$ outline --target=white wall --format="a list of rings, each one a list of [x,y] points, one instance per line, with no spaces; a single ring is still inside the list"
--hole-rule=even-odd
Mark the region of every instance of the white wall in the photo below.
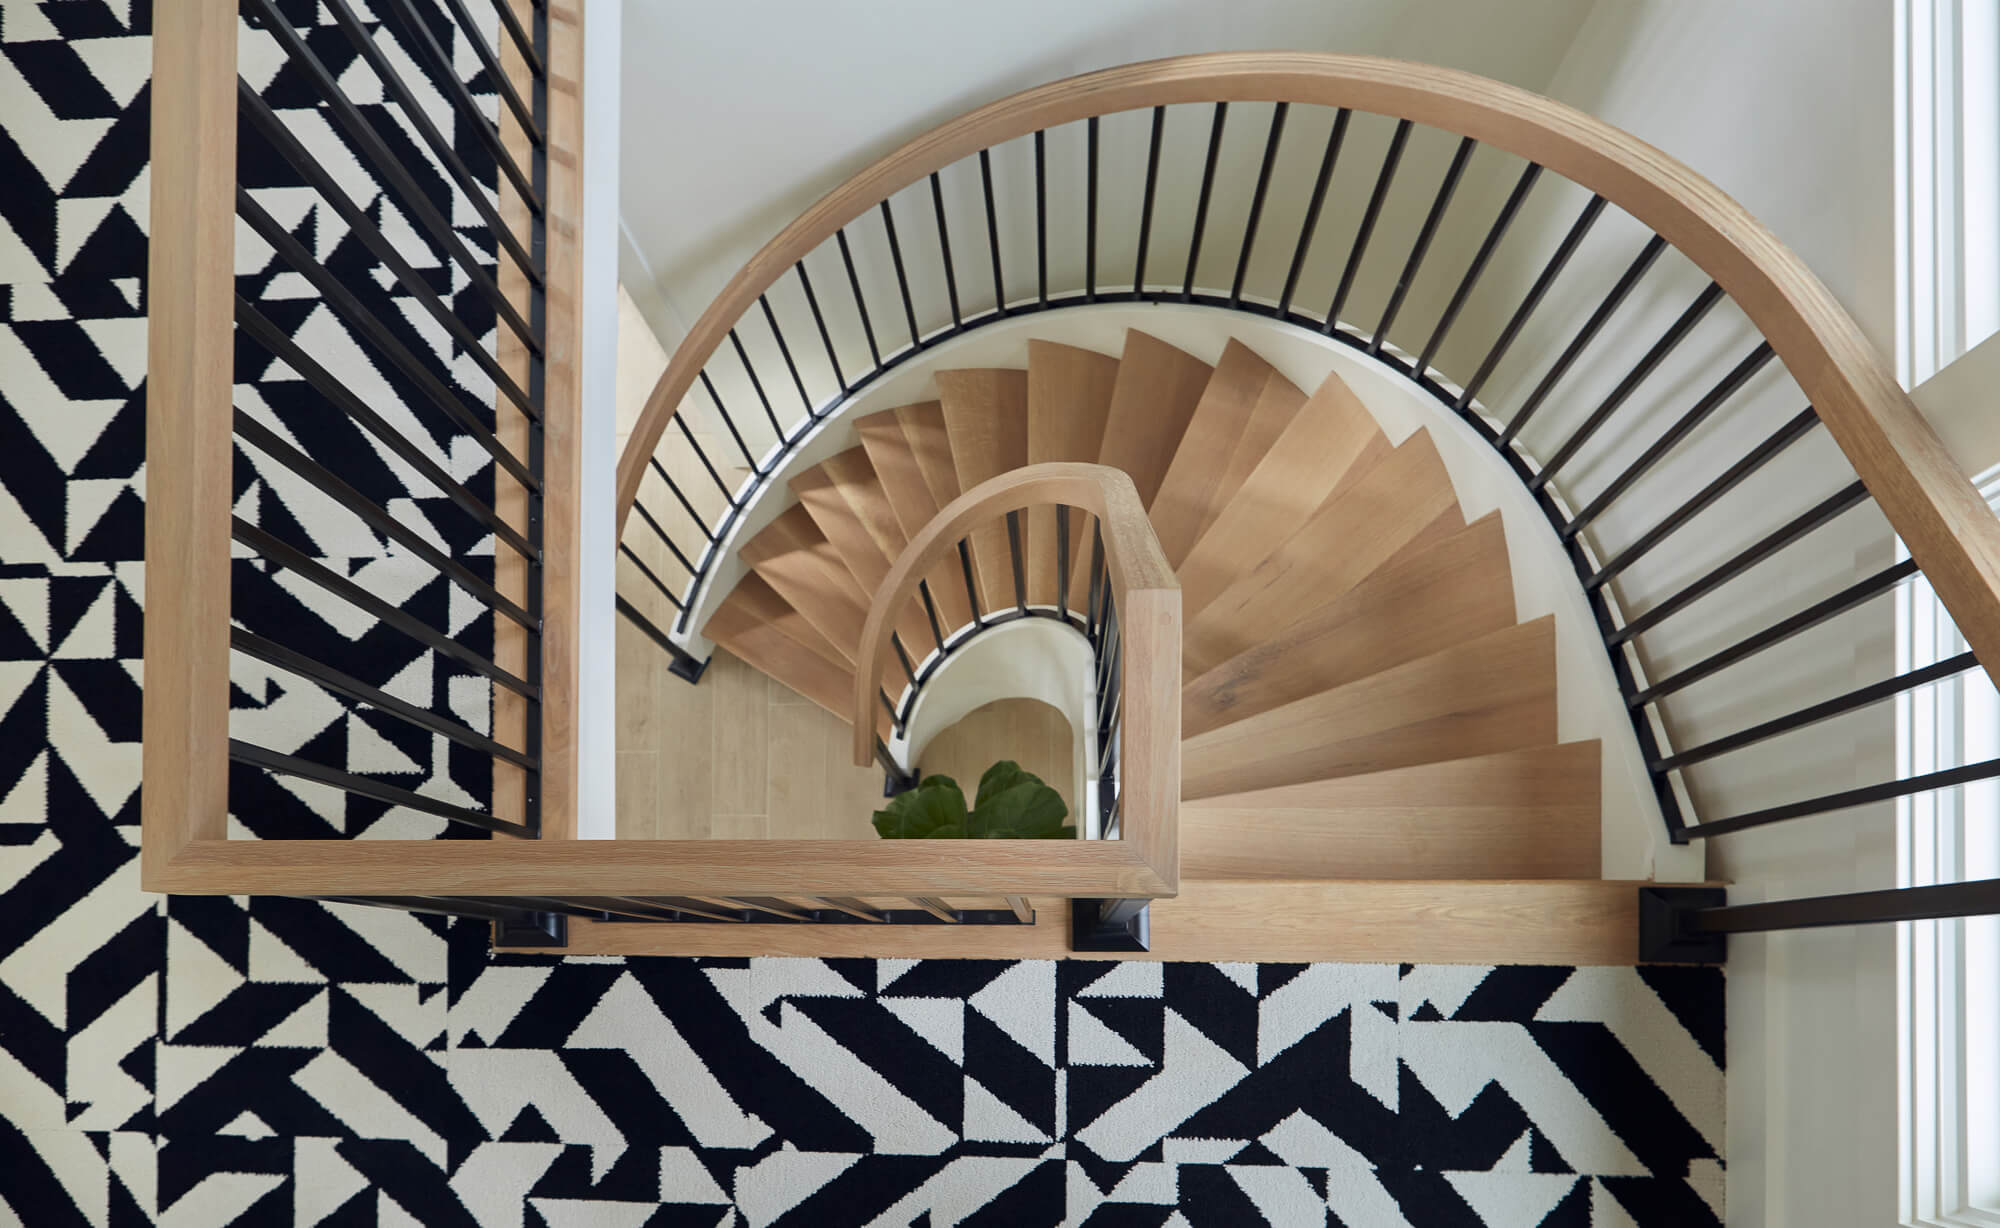
[[[1805,258],[1885,355],[1893,355],[1892,5],[1886,0],[1599,0],[1550,86],[1555,95],[1655,143],[1721,184]],[[1896,1220],[1896,1059],[1893,930],[1878,926],[1737,939],[1730,956],[1728,1218],[1731,1224],[1884,1225]],[[1819,894],[1894,885],[1893,813],[1877,807],[1808,818],[1717,841],[1709,864],[1740,900]],[[1739,776],[1712,783],[1707,801],[1732,802],[1774,785],[1798,797],[1893,772],[1893,715],[1886,705],[1779,743],[1779,755],[1752,755],[1768,783]],[[1890,603],[1882,600],[1829,626],[1827,638],[1802,637],[1797,653],[1771,653],[1760,667],[1774,692],[1822,697],[1893,673]],[[1886,563],[1886,528],[1864,518],[1788,553],[1783,575],[1760,583],[1814,593]],[[1730,728],[1747,722],[1741,698],[1722,695],[1698,703],[1697,716]],[[1682,275],[1673,295],[1646,306],[1656,314],[1677,308],[1700,278]],[[1823,468],[1800,463],[1795,480],[1811,484]],[[1735,354],[1717,340],[1706,357]]]

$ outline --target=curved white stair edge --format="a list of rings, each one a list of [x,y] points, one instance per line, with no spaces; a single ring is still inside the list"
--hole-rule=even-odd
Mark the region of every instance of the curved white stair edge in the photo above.
[[[1033,618],[1004,623],[978,635],[944,659],[916,699],[904,735],[890,743],[891,754],[903,765],[919,762],[930,741],[975,710],[997,700],[1023,698],[1044,702],[1062,714],[1072,734],[1072,796],[1077,802],[1077,826],[1084,839],[1098,836],[1095,757],[1085,749],[1094,745],[1096,716],[1093,691],[1094,662],[1088,639],[1075,628],[1051,619]],[[969,793],[975,782],[960,781]]]
[[[713,648],[698,632],[747,570],[736,552],[793,502],[789,479],[860,442],[853,422],[876,412],[936,398],[935,371],[954,368],[993,367],[1027,369],[1029,340],[1043,339],[1119,356],[1127,329],[1139,329],[1212,365],[1230,339],[1239,340],[1308,394],[1331,372],[1345,380],[1394,445],[1427,426],[1457,493],[1467,523],[1497,509],[1508,546],[1518,620],[1555,615],[1559,741],[1599,739],[1602,745],[1602,878],[1703,882],[1706,858],[1700,844],[1672,845],[1593,615],[1556,533],[1504,460],[1465,423],[1402,374],[1347,344],[1280,322],[1221,308],[1175,304],[1099,304],[1034,313],[980,327],[928,350],[834,407],[793,452],[717,547],[717,562],[691,613],[692,635],[674,637],[699,657]]]

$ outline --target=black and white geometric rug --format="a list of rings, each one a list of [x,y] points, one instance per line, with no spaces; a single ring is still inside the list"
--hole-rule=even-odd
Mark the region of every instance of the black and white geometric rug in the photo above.
[[[149,5],[145,0],[0,0],[0,1224],[49,1225],[913,1225],[1694,1225],[1720,1222],[1724,1138],[1722,977],[1715,970],[492,957],[480,926],[298,900],[160,899],[137,891]],[[482,762],[276,674],[236,676],[238,735],[476,806],[486,799]],[[474,647],[489,632],[463,595],[245,447],[239,450],[237,509]],[[252,629],[276,628],[406,700],[482,724],[489,695],[469,678],[244,560],[236,572],[236,613]],[[237,402],[461,557],[491,551],[443,498],[263,356],[240,355]],[[465,437],[439,425],[302,284],[252,241],[239,256],[239,288],[475,490],[491,489],[490,463]],[[322,259],[380,292],[369,304],[448,370],[469,405],[487,403],[492,389],[447,336],[382,279],[329,212],[245,144],[260,201]],[[238,836],[439,836],[439,822],[238,771],[231,779]],[[244,75],[327,160],[353,156],[259,34],[245,33]],[[319,0],[284,0],[283,9],[385,132],[404,130]],[[404,226],[410,257],[469,320],[480,320],[477,294]],[[418,4],[476,91],[489,91],[440,5]],[[440,176],[432,189],[477,252],[492,244]],[[481,174],[480,147],[440,102],[433,115]],[[400,223],[393,203],[362,197],[386,230]]]

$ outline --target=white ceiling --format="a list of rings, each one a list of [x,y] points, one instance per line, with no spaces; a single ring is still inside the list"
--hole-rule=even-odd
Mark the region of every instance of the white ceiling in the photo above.
[[[1155,57],[1203,51],[1283,48],[1381,54],[1463,68],[1539,91],[1550,81],[1594,0],[1098,0],[847,0],[740,0],[734,3],[626,0],[623,15],[621,150],[622,274],[650,322],[670,346],[739,265],[769,236],[844,178],[928,127],[1010,92],[1084,71]]]

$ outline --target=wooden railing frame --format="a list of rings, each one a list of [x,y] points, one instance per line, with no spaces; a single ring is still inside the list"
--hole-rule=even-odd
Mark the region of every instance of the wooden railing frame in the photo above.
[[[1122,686],[1121,839],[1164,885],[1177,888],[1179,870],[1177,834],[1180,785],[1181,591],[1130,476],[1121,470],[1097,464],[1059,462],[1028,465],[993,477],[958,496],[911,538],[874,594],[857,653],[852,721],[854,764],[865,767],[874,761],[877,695],[890,657],[890,639],[901,611],[916,599],[918,584],[951,554],[971,530],[1026,508],[1061,505],[1084,509],[1098,518],[1104,543],[1105,564],[1124,641]],[[1048,853],[1059,859],[1067,848],[1056,845]]]
[[[1460,71],[1377,57],[1298,52],[1225,52],[1155,60],[1088,73],[1010,95],[924,133],[835,188],[777,234],[740,270],[689,331],[649,398],[620,459],[617,492],[620,534],[662,433],[728,332],[793,265],[882,200],[967,156],[1036,131],[1105,114],[1183,103],[1268,101],[1336,107],[1412,120],[1528,159],[1608,199],[1668,241],[1720,285],[1773,347],[1937,591],[1988,673],[2000,680],[2000,524],[1847,312],[1795,254],[1721,189],[1660,150],[1581,111],[1509,85]]]
[[[542,671],[540,678],[541,841],[232,841],[227,838],[234,277],[238,4],[233,0],[187,0],[159,7],[153,36],[151,214],[148,279],[147,499],[142,763],[141,886],[150,891],[198,894],[380,895],[371,856],[424,863],[424,851],[462,845],[446,864],[545,850],[576,835],[578,576],[581,542],[579,318],[582,114],[582,0],[549,3],[545,263]],[[526,732],[527,706],[503,691],[495,700],[494,734],[517,745]],[[527,636],[496,618],[495,662],[517,671],[525,668]],[[502,474],[496,478],[495,508],[519,529],[527,518],[525,493]],[[523,805],[523,774],[496,759],[494,805]],[[496,356],[516,379],[525,381],[527,354],[503,327]],[[502,176],[499,211],[525,235],[526,205]],[[530,289],[502,252],[499,277],[511,299],[525,311]],[[524,591],[526,566],[496,566],[495,587],[518,600]],[[511,412],[500,414],[502,441],[526,454],[526,420]],[[498,52],[517,83],[530,80],[517,48],[503,37]],[[288,885],[314,882],[318,866],[350,864],[328,891]],[[502,107],[501,138],[525,159],[522,132]],[[409,894],[451,894],[449,877],[434,879]],[[507,0],[527,20],[529,0]]]

